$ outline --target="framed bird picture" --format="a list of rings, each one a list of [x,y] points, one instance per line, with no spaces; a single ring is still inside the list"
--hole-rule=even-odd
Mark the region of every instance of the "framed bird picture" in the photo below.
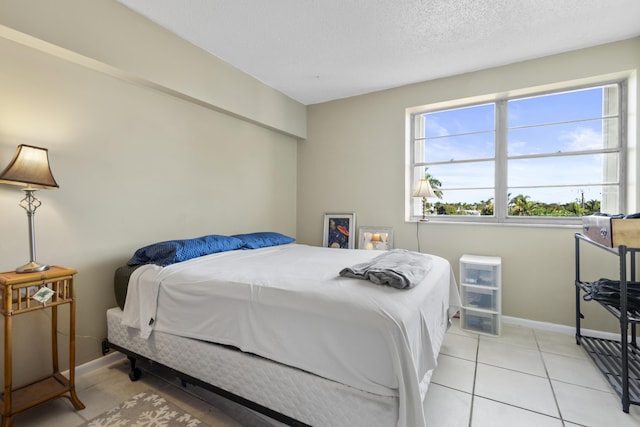
[[[332,248],[355,249],[355,213],[325,213],[324,218],[324,223],[323,246]]]

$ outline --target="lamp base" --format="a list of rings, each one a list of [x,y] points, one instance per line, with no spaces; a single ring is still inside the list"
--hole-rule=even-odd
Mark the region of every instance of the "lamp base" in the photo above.
[[[40,264],[34,261],[32,261],[22,266],[16,268],[16,273],[28,273],[45,271],[49,269],[49,265],[46,265]]]

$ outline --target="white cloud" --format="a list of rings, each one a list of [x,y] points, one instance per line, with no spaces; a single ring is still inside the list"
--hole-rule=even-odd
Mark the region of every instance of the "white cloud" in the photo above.
[[[568,142],[568,151],[577,151],[602,148],[603,147],[602,138],[602,134],[589,127],[579,127],[573,131],[564,134],[559,138],[563,141]]]
[[[526,153],[527,152],[523,149],[528,146],[528,142],[527,141],[519,140],[510,140],[508,145],[509,155],[510,156],[516,156],[521,155]]]
[[[436,136],[446,136],[450,134],[448,130],[438,122],[437,118],[433,117],[430,117],[429,120],[425,120],[426,134],[430,135],[431,137]]]

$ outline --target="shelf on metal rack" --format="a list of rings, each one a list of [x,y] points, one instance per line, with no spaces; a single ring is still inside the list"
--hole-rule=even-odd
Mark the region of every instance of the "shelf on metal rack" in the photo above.
[[[585,336],[580,336],[579,341],[585,350],[593,360],[609,382],[618,395],[622,397],[622,377],[621,362],[622,352],[621,343],[617,341]],[[630,403],[638,405],[640,402],[640,349],[629,344],[627,352],[628,358],[628,369],[629,395]]]

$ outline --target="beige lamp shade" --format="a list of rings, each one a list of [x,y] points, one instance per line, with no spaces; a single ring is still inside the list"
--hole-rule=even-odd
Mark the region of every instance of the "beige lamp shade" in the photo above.
[[[428,180],[424,179],[420,179],[412,196],[415,197],[431,198],[436,197],[436,195],[433,189]]]
[[[49,165],[48,156],[48,149],[22,144],[19,145],[13,158],[7,167],[0,175],[0,183],[47,189],[57,188],[59,187],[53,176]]]

